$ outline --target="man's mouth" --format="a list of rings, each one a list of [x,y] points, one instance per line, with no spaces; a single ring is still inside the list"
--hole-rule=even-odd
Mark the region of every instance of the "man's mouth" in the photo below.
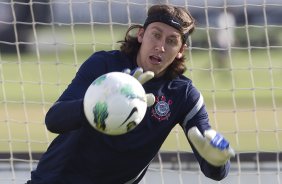
[[[151,63],[156,64],[160,64],[162,60],[160,56],[153,55],[149,57],[151,62]]]

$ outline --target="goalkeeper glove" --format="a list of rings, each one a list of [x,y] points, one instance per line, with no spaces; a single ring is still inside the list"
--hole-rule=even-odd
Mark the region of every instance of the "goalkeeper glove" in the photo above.
[[[229,142],[220,134],[215,131],[216,130],[210,129],[205,131],[203,136],[197,127],[192,127],[188,132],[188,137],[191,142],[196,149],[203,158],[212,165],[215,166],[221,166],[225,164],[230,158],[235,156],[235,153],[233,149],[229,146]]]
[[[123,72],[133,76],[134,77],[139,81],[142,85],[153,78],[154,76],[154,72],[150,71],[143,72],[143,69],[140,67],[138,67],[132,71],[131,70],[127,68],[128,69],[123,70]],[[147,95],[146,93],[146,97],[147,105],[148,107],[153,105],[155,102],[155,97],[152,93],[148,93]]]

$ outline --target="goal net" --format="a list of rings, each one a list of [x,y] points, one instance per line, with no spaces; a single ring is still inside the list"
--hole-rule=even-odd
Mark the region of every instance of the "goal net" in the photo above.
[[[188,70],[185,74],[191,79],[203,95],[213,128],[222,133],[230,142],[237,154],[232,160],[230,174],[221,183],[235,184],[254,183],[262,183],[282,184],[282,64],[281,60],[282,42],[282,2],[278,0],[220,0],[214,1],[200,0],[17,0],[0,0],[0,183],[6,184],[23,183],[30,178],[30,173],[36,166],[41,155],[56,135],[49,133],[44,124],[44,117],[49,108],[60,95],[74,76],[80,65],[94,52],[101,50],[119,49],[117,41],[122,40],[128,27],[133,24],[143,24],[146,17],[146,12],[152,4],[163,3],[186,7],[196,20],[196,29],[189,39],[189,46],[185,52]],[[152,162],[148,171],[141,183],[175,183],[218,183],[204,177],[193,155],[181,128],[175,127],[167,139],[159,153]]]

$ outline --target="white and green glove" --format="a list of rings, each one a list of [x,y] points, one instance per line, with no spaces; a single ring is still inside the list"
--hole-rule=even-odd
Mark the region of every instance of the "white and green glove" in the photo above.
[[[127,69],[123,70],[123,72],[133,76],[134,77],[139,81],[142,85],[153,78],[154,76],[154,72],[150,71],[143,72],[143,69],[140,67],[138,67],[132,71],[129,69]],[[148,107],[153,105],[155,102],[155,96],[151,93],[147,93],[149,94],[146,94],[147,101],[147,105]]]
[[[235,152],[231,147],[228,142],[223,136],[212,129],[206,130],[204,133],[204,137],[202,134],[198,129],[197,127],[193,127],[189,129],[188,133],[188,137],[191,142],[196,149],[203,158],[212,165],[215,166],[221,166],[225,164],[230,158],[235,156]]]

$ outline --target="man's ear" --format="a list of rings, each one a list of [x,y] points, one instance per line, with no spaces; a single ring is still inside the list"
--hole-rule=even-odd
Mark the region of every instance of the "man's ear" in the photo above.
[[[140,28],[138,31],[137,36],[138,42],[141,43],[142,43],[143,38],[145,30],[143,29],[145,28]]]
[[[184,54],[183,54],[186,48],[187,48],[187,44],[183,44],[180,49],[178,53],[177,54],[176,58],[178,59],[182,58]]]

